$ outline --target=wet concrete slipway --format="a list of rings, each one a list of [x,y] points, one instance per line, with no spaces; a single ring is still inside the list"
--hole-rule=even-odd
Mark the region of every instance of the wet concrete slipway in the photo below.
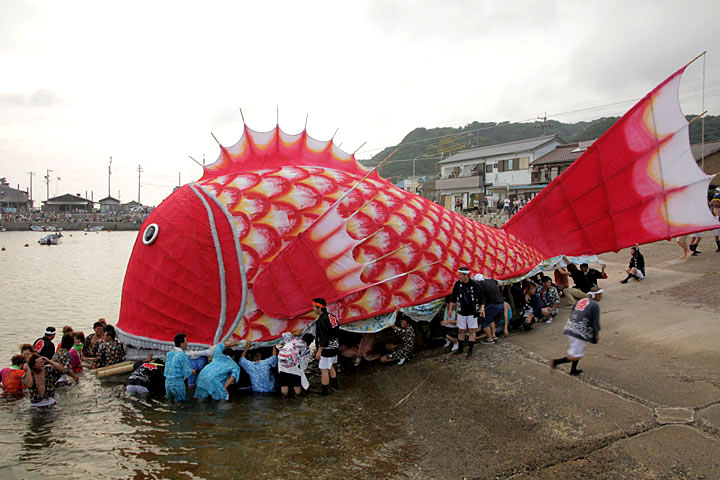
[[[369,365],[341,375],[341,391],[324,398],[314,394],[299,400],[282,400],[274,397],[235,395],[230,403],[170,405],[162,399],[136,400],[123,395],[123,377],[100,381],[87,373],[79,385],[58,392],[58,408],[45,412],[32,411],[25,401],[0,400],[0,478],[37,478],[49,475],[68,478],[449,478],[720,479],[720,255],[706,238],[702,256],[678,262],[679,247],[666,241],[643,248],[649,277],[641,283],[619,284],[629,253],[603,255],[610,278],[601,282],[606,292],[601,304],[603,328],[599,345],[588,345],[580,377],[568,377],[565,365],[551,372],[546,361],[566,354],[567,342],[561,331],[570,310],[562,303],[558,321],[536,326],[532,332],[514,335],[493,346],[478,345],[473,359],[449,356],[440,348],[421,350],[408,365],[384,367]],[[37,338],[46,324],[69,325],[88,331],[96,317],[118,318],[120,284],[135,233],[117,233],[83,236],[77,234],[55,249],[22,248],[25,238],[7,236],[0,234],[2,275],[0,282],[0,354],[4,365],[19,344]]]

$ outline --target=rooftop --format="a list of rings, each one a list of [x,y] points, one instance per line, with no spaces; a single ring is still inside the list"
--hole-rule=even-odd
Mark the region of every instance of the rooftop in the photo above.
[[[700,161],[703,154],[705,158],[719,151],[720,151],[720,141],[714,141],[712,142],[705,142],[704,147],[699,143],[691,145],[691,151],[695,160]]]
[[[451,156],[437,163],[444,164],[452,163],[464,160],[486,158],[501,155],[531,151],[536,149],[554,140],[565,143],[557,134],[549,136],[545,136],[505,143],[465,150]]]

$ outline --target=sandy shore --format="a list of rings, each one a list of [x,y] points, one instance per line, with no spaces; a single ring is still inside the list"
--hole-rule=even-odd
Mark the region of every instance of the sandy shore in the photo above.
[[[679,262],[680,247],[666,241],[644,247],[648,276],[644,281],[619,284],[630,253],[604,254],[609,279],[600,282],[606,293],[601,304],[602,336],[599,345],[590,345],[580,366],[585,372],[578,378],[567,375],[567,368],[550,371],[547,360],[566,355],[567,341],[561,331],[570,311],[563,298],[559,317],[552,325],[538,325],[532,332],[513,335],[493,346],[478,345],[472,360],[451,356],[438,349],[422,352],[406,366],[375,369],[371,376],[375,393],[388,400],[385,414],[407,426],[396,434],[401,446],[395,453],[398,461],[388,474],[397,478],[570,478],[699,479],[720,478],[720,274],[720,256],[711,237],[701,243],[702,255]]]

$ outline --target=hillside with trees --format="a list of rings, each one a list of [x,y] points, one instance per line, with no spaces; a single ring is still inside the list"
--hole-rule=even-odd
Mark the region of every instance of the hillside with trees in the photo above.
[[[416,175],[435,175],[438,170],[437,161],[459,151],[471,148],[487,146],[542,136],[543,130],[540,125],[535,123],[483,122],[476,121],[462,127],[416,128],[406,135],[399,144],[385,148],[370,159],[362,162],[366,166],[375,166],[397,148],[397,152],[380,170],[381,176],[395,182],[412,175],[412,160],[416,157],[415,166]],[[547,121],[546,135],[556,134],[566,142],[571,143],[595,139],[599,137],[617,121],[619,117],[605,117],[588,122],[564,123],[552,120]],[[705,116],[705,142],[720,140],[720,116]],[[699,120],[690,125],[690,143],[700,143],[701,131],[701,123]],[[696,115],[687,115],[689,121]]]

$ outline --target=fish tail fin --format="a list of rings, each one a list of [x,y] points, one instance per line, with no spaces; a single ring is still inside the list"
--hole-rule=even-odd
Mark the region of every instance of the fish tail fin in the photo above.
[[[546,187],[501,228],[536,248],[547,258],[559,255],[575,255],[598,254],[718,227],[717,222],[707,208],[707,191],[711,178],[698,167],[690,148],[688,123],[681,110],[678,96],[680,79],[686,65],[660,84],[633,107],[596,141],[564,172]]]

